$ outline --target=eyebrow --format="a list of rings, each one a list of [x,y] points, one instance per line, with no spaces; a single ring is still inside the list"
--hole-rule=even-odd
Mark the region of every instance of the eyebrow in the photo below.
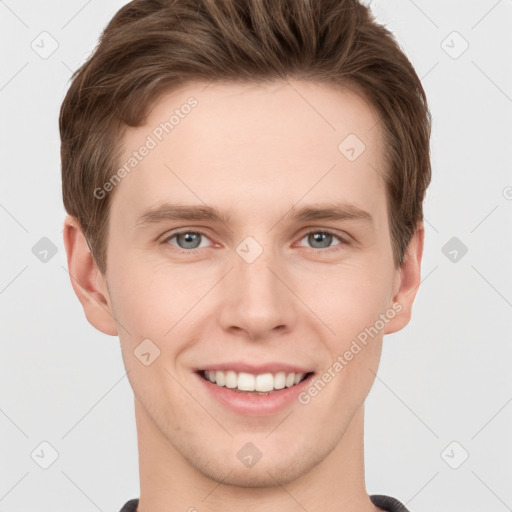
[[[166,203],[159,206],[146,210],[136,221],[136,227],[142,227],[148,224],[157,223],[169,220],[205,220],[224,223],[229,223],[231,218],[228,214],[223,214],[213,207],[202,205],[181,205]]]
[[[229,224],[232,218],[230,214],[221,212],[213,207],[205,205],[181,205],[166,203],[159,206],[147,209],[137,220],[135,226],[139,227],[171,220],[190,221],[196,221],[201,220]],[[320,220],[342,221],[343,220],[361,220],[369,223],[373,225],[374,220],[371,214],[355,205],[344,203],[329,204],[313,205],[300,208],[292,207],[278,222],[285,220],[292,220],[300,222]]]

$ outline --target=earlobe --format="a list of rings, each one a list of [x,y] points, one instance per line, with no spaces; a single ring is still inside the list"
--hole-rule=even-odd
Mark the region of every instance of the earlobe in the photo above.
[[[68,270],[73,288],[83,308],[88,321],[97,329],[106,334],[114,336],[118,334],[117,328],[111,307],[105,280],[99,271],[78,222],[74,217],[67,215],[64,223],[63,238],[67,256]]]
[[[384,333],[389,334],[403,329],[410,321],[413,303],[421,281],[421,263],[423,251],[424,237],[424,225],[420,223],[415,233],[412,237],[407,248],[398,278],[398,289],[393,299],[393,309],[398,312],[394,318],[387,323]]]

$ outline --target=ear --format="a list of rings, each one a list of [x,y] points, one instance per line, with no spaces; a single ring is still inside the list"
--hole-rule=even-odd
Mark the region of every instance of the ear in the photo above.
[[[87,320],[97,329],[106,334],[114,336],[118,334],[116,323],[112,311],[105,279],[99,270],[76,218],[67,214],[64,223],[63,237],[67,256],[68,270],[73,288],[84,310]]]
[[[409,243],[404,256],[404,260],[396,276],[394,288],[393,308],[397,313],[386,325],[384,334],[389,334],[403,329],[410,321],[413,303],[421,281],[421,261],[423,252],[424,238],[424,226],[421,222]]]

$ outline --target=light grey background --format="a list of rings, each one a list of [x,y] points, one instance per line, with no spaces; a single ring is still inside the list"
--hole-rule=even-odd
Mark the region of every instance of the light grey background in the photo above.
[[[512,508],[512,389],[511,374],[512,252],[512,75],[512,1],[372,0],[372,8],[378,19],[393,31],[421,77],[433,116],[432,152],[433,180],[425,204],[426,238],[422,281],[410,325],[402,332],[385,337],[381,368],[366,405],[366,467],[368,492],[396,496],[413,511],[504,511]],[[127,499],[139,496],[137,452],[132,393],[124,371],[117,338],[104,335],[89,325],[71,288],[61,234],[63,217],[57,116],[72,73],[91,53],[103,28],[124,1],[77,0],[47,1],[0,0],[1,64],[0,68],[1,146],[0,234],[2,242],[0,273],[1,356],[0,361],[0,511],[118,511]],[[43,262],[35,255],[44,236],[56,246],[57,253]],[[59,455],[47,470],[39,465],[51,462],[52,453],[45,440]],[[455,236],[458,246],[444,245]],[[462,256],[460,242],[468,248]]]

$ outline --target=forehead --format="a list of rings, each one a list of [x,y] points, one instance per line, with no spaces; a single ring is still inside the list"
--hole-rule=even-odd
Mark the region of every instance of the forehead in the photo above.
[[[276,209],[278,203],[288,207],[300,200],[317,202],[321,199],[333,202],[339,199],[355,201],[376,208],[374,195],[382,195],[383,142],[378,118],[363,97],[352,90],[336,88],[330,85],[301,81],[278,81],[261,84],[208,83],[192,83],[162,96],[156,101],[142,126],[128,129],[124,138],[120,166],[130,161],[134,166],[126,166],[126,176],[116,187],[113,209],[124,215],[131,216],[160,201],[191,204],[206,203],[227,208],[243,207],[248,213],[261,210],[263,205]]]

